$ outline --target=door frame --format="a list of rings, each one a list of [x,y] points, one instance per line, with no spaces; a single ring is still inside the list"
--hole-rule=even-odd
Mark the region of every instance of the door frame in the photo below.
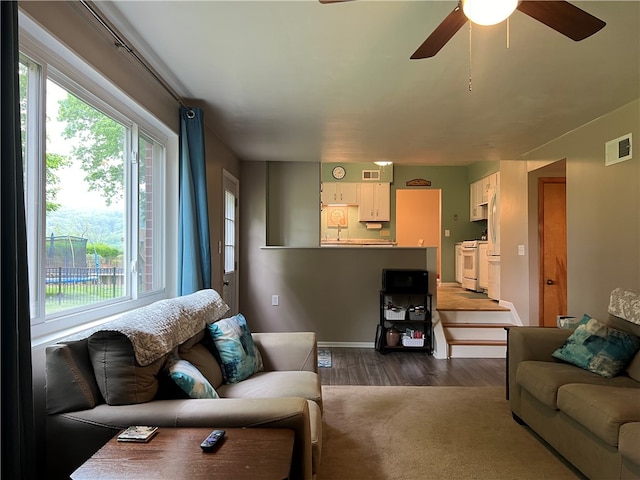
[[[544,327],[545,311],[545,283],[546,283],[544,266],[545,260],[545,253],[544,234],[545,230],[544,207],[544,188],[545,184],[560,183],[565,185],[565,233],[566,236],[566,176],[561,177],[542,177],[538,178],[538,231],[539,255],[538,259],[539,267],[539,277],[538,281],[539,297],[539,302],[538,323],[540,327]],[[567,307],[567,277],[565,269],[565,274],[560,283],[563,290],[563,297],[560,303]],[[564,256],[565,268],[567,261],[567,252],[566,237],[565,235]],[[558,313],[561,315],[567,315],[566,311]]]

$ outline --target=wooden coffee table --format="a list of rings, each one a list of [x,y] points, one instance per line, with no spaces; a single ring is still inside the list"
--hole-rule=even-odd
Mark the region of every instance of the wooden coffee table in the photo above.
[[[288,429],[242,428],[224,428],[226,435],[219,447],[212,453],[203,453],[199,445],[216,427],[209,428],[160,428],[157,435],[147,443],[118,442],[115,436],[70,476],[75,480],[118,479],[187,479],[280,480],[289,478],[294,444],[294,432]]]

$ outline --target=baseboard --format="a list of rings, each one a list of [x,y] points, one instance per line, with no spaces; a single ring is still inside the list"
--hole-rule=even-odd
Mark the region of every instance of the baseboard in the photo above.
[[[333,347],[338,348],[342,347],[345,348],[375,348],[374,342],[318,342],[318,348],[329,348]]]

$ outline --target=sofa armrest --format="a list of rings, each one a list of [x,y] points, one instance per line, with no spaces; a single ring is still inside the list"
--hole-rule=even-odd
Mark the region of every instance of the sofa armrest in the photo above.
[[[293,429],[295,437],[291,478],[311,480],[312,476],[312,449],[309,405],[305,399],[292,397],[270,399],[263,398],[160,400],[140,404],[117,406],[102,404],[92,409],[47,416],[47,472],[54,472],[50,478],[65,478],[122,429],[130,425],[153,425],[161,427],[275,428]]]
[[[315,332],[282,332],[280,333],[253,333],[252,336],[261,354],[264,364],[265,371],[309,371],[318,373],[317,360],[317,341]]]

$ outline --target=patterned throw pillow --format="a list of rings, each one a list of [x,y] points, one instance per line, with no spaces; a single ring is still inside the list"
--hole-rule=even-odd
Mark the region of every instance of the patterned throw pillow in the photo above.
[[[204,398],[220,398],[215,389],[205,377],[194,365],[187,361],[179,358],[172,353],[169,357],[167,365],[171,379],[191,398],[203,399]]]
[[[232,317],[221,320],[207,326],[218,351],[226,380],[230,383],[237,383],[264,369],[262,357],[253,340],[245,318],[241,313]]]
[[[564,361],[607,378],[613,377],[619,374],[629,363],[635,354],[640,348],[640,339],[636,336],[606,326],[585,314],[573,333],[568,338],[564,345],[553,353],[553,357]]]

